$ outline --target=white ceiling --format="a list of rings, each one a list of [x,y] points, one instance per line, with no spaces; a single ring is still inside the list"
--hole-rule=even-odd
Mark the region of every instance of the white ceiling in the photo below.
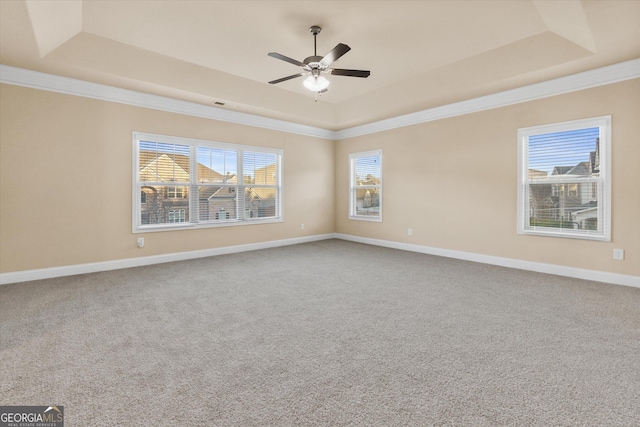
[[[0,63],[210,105],[215,101],[224,102],[224,108],[336,130],[552,79],[640,57],[640,0],[521,0],[341,1],[319,0],[313,1],[227,0],[223,1],[25,0],[0,0]],[[272,86],[266,82],[301,71],[294,65],[266,56],[274,51],[301,61],[313,53],[313,38],[309,31],[310,25],[321,25],[322,31],[318,36],[318,55],[324,55],[338,43],[346,43],[353,49],[332,65],[339,68],[372,70],[368,79],[328,75],[330,89],[314,103],[314,94],[303,88],[301,77]]]

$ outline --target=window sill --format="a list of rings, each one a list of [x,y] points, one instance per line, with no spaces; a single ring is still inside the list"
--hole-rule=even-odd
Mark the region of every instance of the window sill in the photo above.
[[[357,216],[354,216],[350,215],[349,218],[351,220],[363,221],[374,222],[382,222],[382,218],[380,216],[378,217]]]
[[[281,218],[270,218],[268,219],[256,219],[236,220],[232,219],[219,221],[197,223],[187,223],[172,225],[165,224],[157,225],[151,225],[139,226],[133,229],[132,234],[155,232],[174,231],[200,229],[226,227],[231,227],[253,225],[275,223],[280,223],[285,221]]]
[[[536,227],[534,228],[527,228],[523,230],[518,230],[518,234],[523,235],[539,236],[550,237],[565,238],[585,240],[609,242],[611,241],[610,236],[604,235],[602,233],[588,232],[571,232],[571,233],[559,231],[553,229],[541,227]]]

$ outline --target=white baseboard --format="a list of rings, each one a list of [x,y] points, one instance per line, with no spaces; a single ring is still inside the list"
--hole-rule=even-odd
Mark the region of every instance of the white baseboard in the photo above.
[[[339,239],[379,246],[439,256],[518,269],[588,280],[640,288],[640,277],[564,266],[560,265],[541,263],[474,253],[397,242],[337,233],[333,236]]]
[[[44,279],[128,268],[156,264],[194,259],[227,254],[257,250],[292,245],[334,238],[335,234],[329,234],[317,235],[256,243],[231,246],[201,250],[142,257],[100,262],[30,270],[5,273],[0,273],[0,285]]]
[[[363,237],[339,233],[326,234],[240,245],[185,252],[109,261],[40,269],[5,273],[0,273],[0,285],[21,282],[105,271],[199,258],[272,248],[335,238],[355,242],[463,260],[537,272],[640,288],[640,277],[557,265],[480,254],[377,239]]]

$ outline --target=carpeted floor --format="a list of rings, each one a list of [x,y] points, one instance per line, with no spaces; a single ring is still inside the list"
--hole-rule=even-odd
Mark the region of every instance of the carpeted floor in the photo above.
[[[0,405],[64,405],[65,426],[607,426],[640,426],[640,289],[521,271],[335,240],[167,264],[0,286]]]

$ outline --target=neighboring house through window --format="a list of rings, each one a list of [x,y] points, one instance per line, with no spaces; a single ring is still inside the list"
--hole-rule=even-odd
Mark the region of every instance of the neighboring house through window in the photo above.
[[[253,222],[282,222],[282,150],[222,143],[139,133],[133,133],[134,161],[133,194],[137,195],[133,204],[133,231],[137,232],[192,227],[203,227],[237,225]]]
[[[610,116],[518,129],[518,233],[610,241],[610,209],[611,185],[610,178],[611,120]]]
[[[374,221],[382,221],[382,150],[350,154],[349,158],[350,162],[350,203],[349,218]]]

